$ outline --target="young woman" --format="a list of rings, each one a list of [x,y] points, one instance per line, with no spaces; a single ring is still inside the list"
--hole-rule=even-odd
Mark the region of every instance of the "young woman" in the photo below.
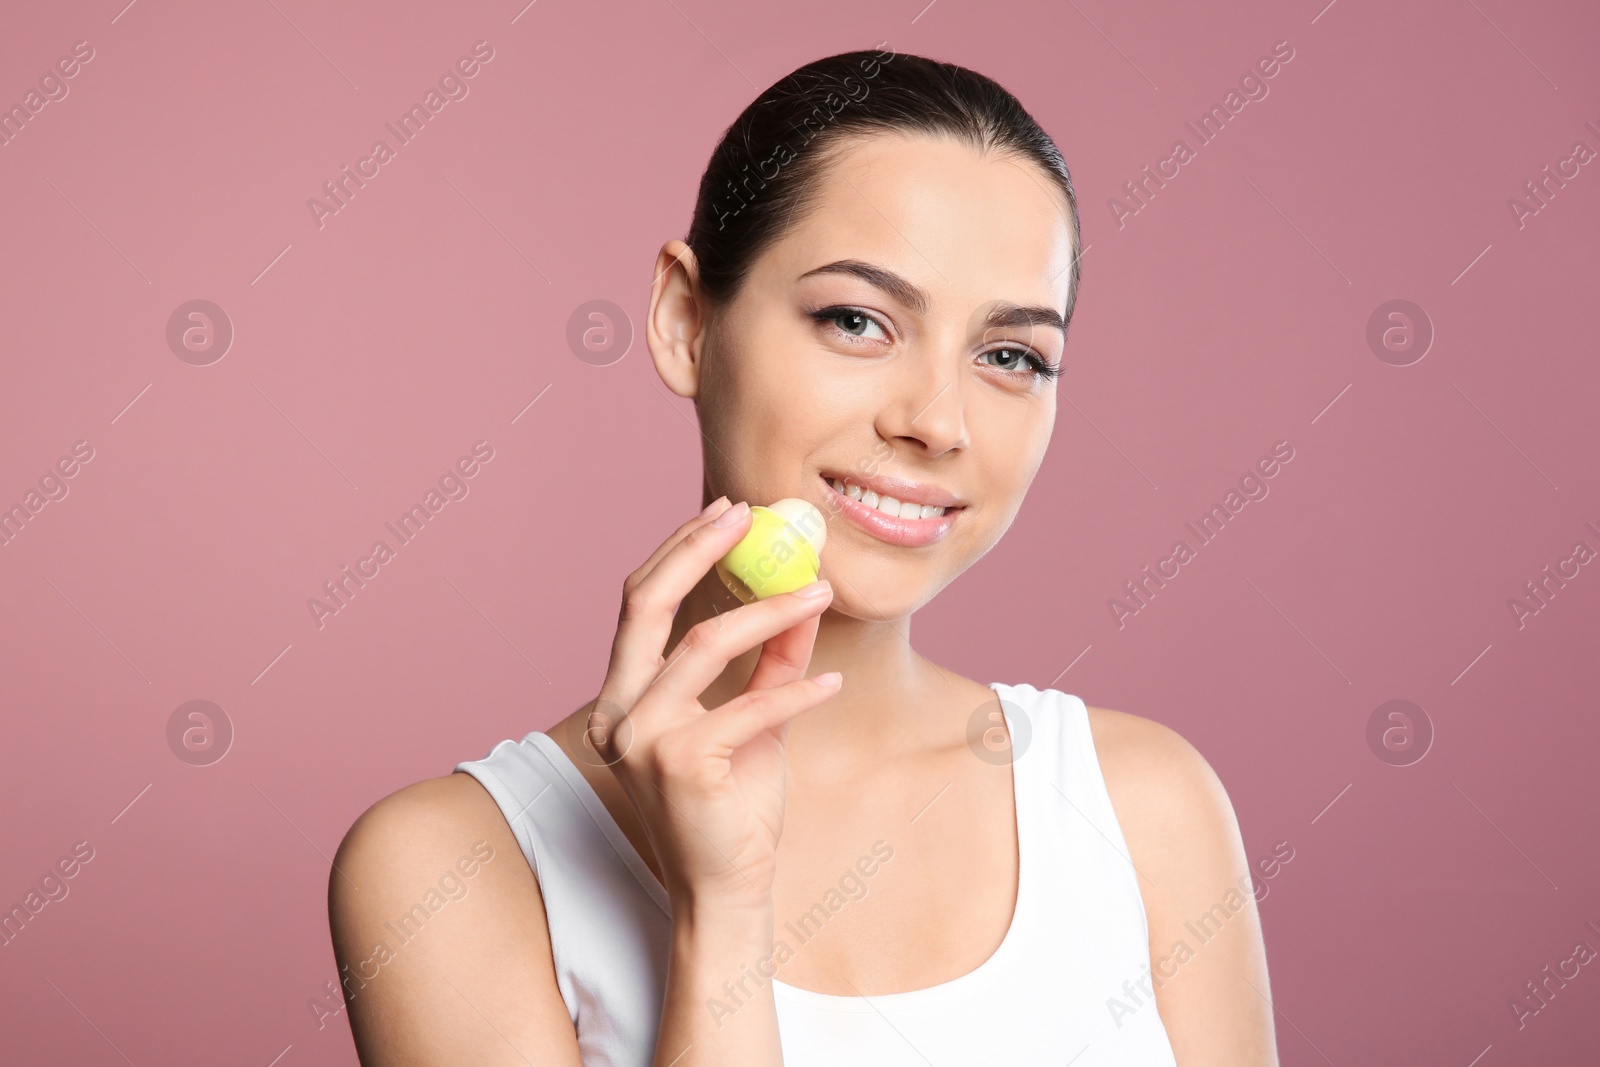
[[[704,445],[704,512],[680,524],[626,579],[608,670],[595,698],[556,724],[378,801],[348,831],[330,877],[330,916],[356,1043],[366,1067],[446,1064],[634,1067],[868,1065],[1276,1065],[1262,933],[1235,816],[1220,782],[1197,751],[1167,727],[1051,689],[967,679],[920,656],[910,639],[913,613],[994,546],[1019,510],[1052,434],[1065,335],[1079,285],[1080,230],[1069,172],[1053,142],[998,83],[955,65],[882,50],[845,53],[805,65],[762,94],[724,134],[704,175],[687,241],[670,240],[659,253],[644,334],[662,382],[696,404]],[[821,583],[744,605],[720,583],[714,563],[750,530],[748,505],[795,497],[814,503],[828,519]]]

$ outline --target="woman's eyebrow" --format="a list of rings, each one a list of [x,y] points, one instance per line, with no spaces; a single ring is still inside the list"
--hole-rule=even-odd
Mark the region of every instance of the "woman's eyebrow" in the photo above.
[[[920,315],[926,313],[930,303],[927,293],[919,287],[891,271],[859,260],[845,259],[824,265],[802,274],[799,281],[815,275],[832,274],[842,274],[857,277],[884,291],[901,303]]]
[[[848,259],[829,263],[799,275],[800,280],[816,275],[841,274],[856,277],[882,290],[919,315],[927,313],[930,303],[927,293],[919,287],[891,271],[860,260]],[[1055,309],[1044,306],[1023,306],[1001,300],[991,309],[984,323],[986,329],[1044,326],[1056,328],[1065,335],[1067,327],[1064,317]]]
[[[989,313],[985,321],[985,329],[997,329],[1042,326],[1055,328],[1065,335],[1067,327],[1064,317],[1053,308],[1041,306],[1022,306],[1000,301]]]

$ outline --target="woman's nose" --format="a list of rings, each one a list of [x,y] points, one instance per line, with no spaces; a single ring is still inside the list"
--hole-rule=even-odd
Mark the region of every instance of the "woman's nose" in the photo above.
[[[934,379],[923,369],[908,375],[893,399],[880,414],[878,432],[887,440],[908,439],[920,442],[929,456],[938,456],[953,448],[964,448],[968,444],[962,390],[953,375]]]

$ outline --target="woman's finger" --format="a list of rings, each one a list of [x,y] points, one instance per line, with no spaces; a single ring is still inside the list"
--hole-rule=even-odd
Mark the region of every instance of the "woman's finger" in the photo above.
[[[625,592],[649,575],[662,558],[695,529],[712,521],[731,505],[726,496],[721,496],[698,515],[685,522],[671,535],[657,547],[648,559],[633,571],[625,582]]]
[[[629,614],[629,603],[638,587],[650,574],[663,558],[695,530],[712,522],[732,505],[723,495],[709,505],[698,515],[685,522],[657,547],[650,557],[630,574],[624,583],[622,601],[619,611],[619,626],[614,638],[608,666],[608,678],[620,675],[626,655],[632,651],[631,644],[622,631],[622,626]],[[625,706],[630,706],[637,694],[630,694]],[[655,655],[660,656],[661,649],[657,649]]]
[[[838,692],[842,680],[835,671],[819,678],[799,678],[778,686],[750,691],[708,712],[690,726],[707,750],[733,751],[746,744],[765,730],[783,726],[799,715],[824,703]]]
[[[821,615],[806,616],[799,622],[764,642],[755,667],[745,687],[744,692],[779,686],[798,678],[804,677],[809,667]]]
[[[703,621],[690,628],[660,671],[650,682],[645,695],[659,695],[663,707],[683,707],[696,703],[700,695],[726,668],[733,659],[793,626],[808,616],[821,614],[831,600],[831,586],[824,582],[816,595],[803,596],[796,592],[775,595]]]
[[[750,528],[749,507],[742,503],[723,509],[717,517],[693,528],[665,553],[642,580],[626,591],[607,676],[608,698],[625,708],[631,708],[661,669],[664,649],[671,634],[674,616],[685,596]]]

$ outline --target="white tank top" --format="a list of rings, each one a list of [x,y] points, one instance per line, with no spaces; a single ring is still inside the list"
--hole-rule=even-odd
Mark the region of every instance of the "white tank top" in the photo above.
[[[1147,922],[1139,885],[1095,755],[1086,705],[1077,695],[993,682],[1017,754],[1012,764],[1019,849],[1019,887],[1010,926],[997,950],[975,970],[929,988],[867,997],[822,994],[751,974],[752,981],[772,984],[785,1067],[861,1064],[876,1067],[972,1067],[1046,1064],[1079,1067],[1177,1067],[1152,994]],[[559,990],[572,1018],[585,1067],[650,1067],[665,987],[671,928],[668,895],[575,765],[547,734],[537,731],[496,744],[485,758],[456,766],[481,782],[502,810],[539,882],[545,905]],[[777,915],[775,937],[793,946],[796,938]]]

